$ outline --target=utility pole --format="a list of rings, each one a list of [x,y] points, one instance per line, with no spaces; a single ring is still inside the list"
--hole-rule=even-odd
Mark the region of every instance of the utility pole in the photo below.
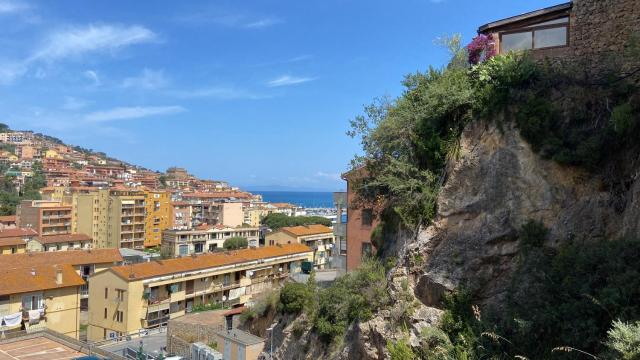
[[[274,330],[278,323],[276,322],[274,322],[270,327],[266,329],[266,330],[270,332],[270,355],[269,360],[273,360],[273,330]]]

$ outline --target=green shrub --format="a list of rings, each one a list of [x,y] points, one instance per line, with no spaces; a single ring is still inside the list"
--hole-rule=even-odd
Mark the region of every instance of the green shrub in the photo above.
[[[306,225],[319,224],[327,226],[331,226],[332,224],[330,219],[324,217],[318,216],[289,216],[285,214],[279,213],[273,213],[268,215],[262,219],[261,223],[266,226],[273,230],[277,230],[283,227],[297,226]]]
[[[523,225],[519,233],[520,247],[542,247],[547,239],[548,237],[549,231],[542,222],[534,220],[530,220]]]
[[[617,358],[624,360],[636,360],[640,359],[640,321],[630,324],[617,320],[612,323],[612,328],[608,331],[606,344],[615,354]]]
[[[287,283],[280,292],[280,304],[282,312],[290,314],[299,314],[310,300],[311,295],[306,285],[298,283]]]
[[[233,237],[226,239],[223,244],[223,247],[227,250],[231,250],[244,249],[248,247],[248,241],[246,238],[242,237]]]
[[[615,131],[618,135],[622,135],[629,132],[635,125],[632,106],[628,103],[624,103],[613,108],[611,115],[611,121],[613,125]]]
[[[416,356],[413,351],[410,345],[409,345],[405,339],[401,339],[395,342],[395,343],[389,340],[387,342],[387,349],[389,352],[391,360],[412,360],[416,358]]]

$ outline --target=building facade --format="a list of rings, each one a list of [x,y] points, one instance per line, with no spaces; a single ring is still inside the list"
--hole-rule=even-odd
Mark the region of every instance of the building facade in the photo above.
[[[343,174],[342,178],[347,181],[347,203],[346,207],[347,213],[346,236],[347,241],[346,246],[346,267],[347,271],[353,270],[360,266],[363,259],[374,254],[375,248],[371,239],[372,230],[380,223],[373,205],[364,204],[359,198],[356,187],[359,178],[363,177],[365,169],[359,168]]]
[[[313,250],[313,257],[312,261],[316,269],[323,269],[332,267],[331,263],[333,250],[335,242],[335,236],[332,229],[323,225],[308,225],[306,226],[284,227],[272,233],[266,235],[266,245],[272,246],[297,243],[306,245]]]
[[[299,271],[301,262],[312,258],[312,250],[302,244],[289,244],[281,246],[217,253],[114,267],[89,277],[89,292],[90,290],[88,340],[95,341],[136,333],[143,329],[157,327],[168,322],[169,319],[183,316],[198,304],[220,303],[224,306],[240,306],[251,300],[252,296],[280,285],[288,275]]]
[[[145,191],[146,201],[146,224],[145,228],[146,234],[144,244],[145,247],[151,247],[160,246],[162,237],[162,232],[166,229],[172,228],[172,210],[170,198],[170,193],[166,191],[152,190]]]
[[[194,254],[219,251],[223,249],[224,241],[230,238],[237,237],[241,237],[246,238],[250,247],[258,247],[260,231],[258,227],[237,227],[235,228],[223,226],[204,226],[196,229],[188,230],[164,230],[163,235],[161,249],[162,256],[173,257],[188,256]]]
[[[59,235],[70,234],[72,231],[72,205],[65,205],[58,201],[38,200],[23,200],[20,204],[17,210],[17,227],[30,228],[36,230],[41,236],[54,235]]]
[[[40,247],[39,243],[35,244],[38,233],[34,229],[28,228],[23,229],[19,228],[14,228],[10,229],[0,229],[0,255],[6,255],[24,253],[30,248],[34,247],[38,248]]]

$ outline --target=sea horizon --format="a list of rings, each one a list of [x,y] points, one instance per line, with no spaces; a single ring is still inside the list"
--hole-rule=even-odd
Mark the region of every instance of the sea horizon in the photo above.
[[[251,190],[247,190],[254,194],[262,195],[263,201],[275,203],[290,203],[294,205],[306,208],[334,208],[333,199],[333,191],[302,191],[298,190],[294,191],[278,190],[263,191]]]

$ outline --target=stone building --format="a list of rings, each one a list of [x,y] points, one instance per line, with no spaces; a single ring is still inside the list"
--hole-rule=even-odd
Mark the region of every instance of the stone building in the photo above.
[[[493,36],[498,54],[513,50],[530,50],[535,59],[547,59],[574,64],[588,74],[596,77],[610,70],[614,70],[625,76],[640,67],[640,59],[636,56],[632,56],[629,52],[635,39],[640,41],[640,3],[636,0],[574,0],[574,1],[488,23],[478,29],[479,33]]]

